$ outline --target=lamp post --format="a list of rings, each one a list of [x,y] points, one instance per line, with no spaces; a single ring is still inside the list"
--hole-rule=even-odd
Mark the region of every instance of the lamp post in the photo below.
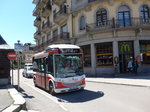
[[[18,50],[17,54],[17,58],[18,70],[18,92],[20,88],[20,74],[19,76],[20,72],[20,55]],[[17,41],[19,46],[20,43],[20,40]]]

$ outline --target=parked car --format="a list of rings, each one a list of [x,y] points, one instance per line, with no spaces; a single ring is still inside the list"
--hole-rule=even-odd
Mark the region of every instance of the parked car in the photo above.
[[[32,63],[25,63],[25,67],[33,67]]]
[[[28,77],[26,78],[33,77],[33,67],[25,67],[22,73],[23,77]]]

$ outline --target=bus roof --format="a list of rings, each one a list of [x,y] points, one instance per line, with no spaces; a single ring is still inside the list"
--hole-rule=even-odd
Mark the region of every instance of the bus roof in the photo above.
[[[68,44],[53,44],[55,45],[51,45],[47,47],[47,49],[52,48],[56,48],[63,49],[67,48],[80,49],[80,47],[76,45]]]

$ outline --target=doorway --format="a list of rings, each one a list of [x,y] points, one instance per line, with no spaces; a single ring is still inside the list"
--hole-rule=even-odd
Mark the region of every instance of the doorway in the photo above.
[[[127,73],[128,72],[127,65],[128,67],[128,63],[131,57],[133,58],[134,56],[133,41],[120,41],[122,42],[118,42],[119,56],[119,61],[120,69],[120,73]]]

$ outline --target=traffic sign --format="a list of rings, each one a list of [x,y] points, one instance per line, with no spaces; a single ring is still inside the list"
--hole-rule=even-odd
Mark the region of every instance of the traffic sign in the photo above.
[[[17,56],[15,52],[9,52],[11,53],[7,53],[9,54],[7,55],[9,60],[16,60]]]
[[[15,51],[18,52],[22,52],[23,50],[23,44],[19,43],[15,43]]]

